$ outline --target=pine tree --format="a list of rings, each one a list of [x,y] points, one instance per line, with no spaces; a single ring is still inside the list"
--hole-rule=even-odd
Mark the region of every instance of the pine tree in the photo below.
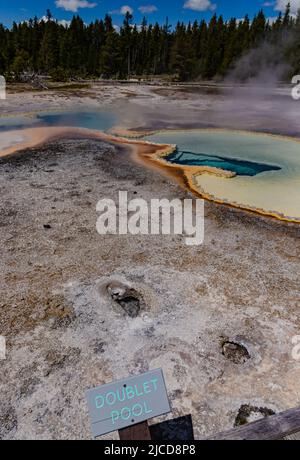
[[[164,25],[147,23],[145,17],[140,27],[134,24],[132,15],[127,11],[120,32],[115,31],[110,14],[87,25],[77,14],[73,17],[69,26],[63,26],[54,19],[51,12],[47,10],[44,20],[33,19],[19,24],[14,23],[9,30],[0,24],[0,73],[9,78],[19,79],[24,71],[49,74],[54,80],[81,77],[127,78],[133,75],[160,75],[167,73],[184,81],[200,78],[210,79],[226,75],[240,58],[254,48],[259,48],[263,44],[271,45],[274,50],[272,63],[282,60],[291,66],[291,72],[300,72],[300,13],[295,19],[291,14],[291,7],[289,2],[284,13],[279,13],[277,20],[270,24],[261,9],[251,21],[247,15],[241,22],[233,18],[225,22],[222,16],[213,15],[209,23],[203,20],[187,24],[179,22],[173,30],[167,18]]]

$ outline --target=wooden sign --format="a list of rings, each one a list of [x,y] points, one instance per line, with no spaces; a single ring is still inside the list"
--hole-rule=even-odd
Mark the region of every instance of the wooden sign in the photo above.
[[[167,394],[163,373],[161,369],[157,369],[137,376],[131,377],[97,387],[86,392],[86,396],[88,404],[91,422],[93,437],[97,437],[106,434],[110,432],[124,429],[140,423],[157,416],[165,414],[170,412],[170,406]]]

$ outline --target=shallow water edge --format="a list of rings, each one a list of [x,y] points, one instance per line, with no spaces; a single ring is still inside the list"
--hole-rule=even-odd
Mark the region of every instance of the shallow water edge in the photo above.
[[[165,157],[174,153],[177,147],[175,144],[160,144],[143,140],[143,137],[154,133],[128,131],[122,128],[111,130],[111,134],[96,130],[84,128],[64,127],[40,127],[8,132],[12,139],[16,139],[22,135],[21,141],[8,143],[0,152],[0,157],[4,157],[15,154],[27,149],[36,147],[50,141],[65,138],[88,138],[103,141],[117,146],[121,146],[125,147],[129,150],[131,159],[145,167],[153,169],[162,174],[171,178],[190,191],[196,196],[205,200],[246,212],[266,217],[273,218],[282,222],[300,224],[300,219],[288,217],[274,211],[270,211],[219,199],[208,193],[196,183],[196,178],[203,174],[208,174],[229,179],[235,177],[236,173],[226,170],[209,166],[181,165],[168,162]],[[269,134],[263,134],[266,136],[296,141],[300,143],[300,139],[284,136],[280,136]],[[244,133],[251,135],[262,134],[258,133],[243,131],[231,131],[229,132]],[[217,131],[214,129],[207,129],[201,130],[197,129],[197,131]],[[219,132],[228,132],[228,130],[218,129]],[[180,130],[174,130],[175,133]]]

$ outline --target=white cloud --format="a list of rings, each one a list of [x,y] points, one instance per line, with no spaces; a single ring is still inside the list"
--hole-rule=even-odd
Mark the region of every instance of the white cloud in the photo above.
[[[62,8],[66,10],[66,11],[77,12],[79,8],[93,8],[97,6],[97,3],[92,3],[87,0],[57,0],[55,1],[57,9],[58,8]]]
[[[184,4],[184,8],[187,9],[189,9],[195,11],[205,11],[209,10],[212,11],[216,9],[217,5],[212,3],[211,0],[187,0]]]
[[[285,11],[288,0],[276,0],[274,8],[277,11]],[[297,14],[297,13],[300,8],[300,0],[290,0],[291,9],[291,13],[293,14]]]
[[[271,17],[267,17],[267,21],[271,24],[273,24],[278,18],[278,16],[273,16]]]
[[[134,10],[130,6],[126,5],[125,5],[121,7],[120,10],[120,14],[125,15],[126,15],[127,12],[131,14],[133,14]]]
[[[67,28],[68,27],[70,26],[71,22],[71,21],[63,19],[59,20],[56,20],[52,18],[51,21],[56,21],[58,24],[63,26]],[[44,22],[48,22],[49,20],[47,16],[42,16],[39,20],[39,22],[43,21]],[[27,23],[29,23],[29,21],[24,21]]]
[[[127,5],[125,5],[120,8],[121,9],[114,10],[109,12],[109,14],[114,15],[118,14],[121,15],[126,15],[127,11],[128,12],[132,15],[134,11],[135,10],[131,7]]]
[[[66,28],[68,28],[70,26],[71,22],[71,21],[63,19],[62,20],[58,20],[58,24],[59,24],[65,27]]]
[[[144,6],[140,6],[138,9],[140,13],[144,14],[148,14],[153,13],[159,10],[158,9],[155,5],[146,5]]]

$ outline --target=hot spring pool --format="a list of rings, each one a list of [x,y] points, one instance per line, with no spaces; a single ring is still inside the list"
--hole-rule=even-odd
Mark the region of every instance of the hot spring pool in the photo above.
[[[0,134],[2,132],[14,130],[24,129],[32,127],[55,126],[60,126],[84,128],[106,131],[114,126],[117,122],[117,118],[111,111],[83,111],[81,112],[76,111],[72,112],[42,112],[30,117],[23,116],[13,117],[0,117]]]
[[[261,211],[266,214],[274,214],[279,217],[300,222],[300,141],[288,138],[263,134],[216,130],[200,130],[198,131],[183,131],[163,132],[144,137],[147,141],[165,144],[177,144],[177,151],[164,157],[166,161],[185,169],[191,185],[204,196],[209,199],[232,204],[241,208]],[[236,176],[231,178],[201,171],[202,166],[208,166],[234,172]]]
[[[300,140],[263,134],[220,130],[188,130],[186,131],[166,131],[144,137],[147,141],[164,144],[176,144],[178,150],[164,157],[165,161],[184,170],[191,187],[196,190],[205,198],[218,202],[227,203],[240,208],[253,210],[266,214],[292,221],[300,222]],[[111,111],[101,111],[47,112],[39,113],[32,117],[22,117],[0,118],[0,147],[6,146],[18,141],[6,138],[11,130],[18,130],[32,127],[59,126],[86,128],[99,131],[106,131],[117,124],[117,116]],[[207,167],[217,168],[217,173],[213,171],[207,171]],[[234,173],[235,177],[228,177],[228,171]]]

